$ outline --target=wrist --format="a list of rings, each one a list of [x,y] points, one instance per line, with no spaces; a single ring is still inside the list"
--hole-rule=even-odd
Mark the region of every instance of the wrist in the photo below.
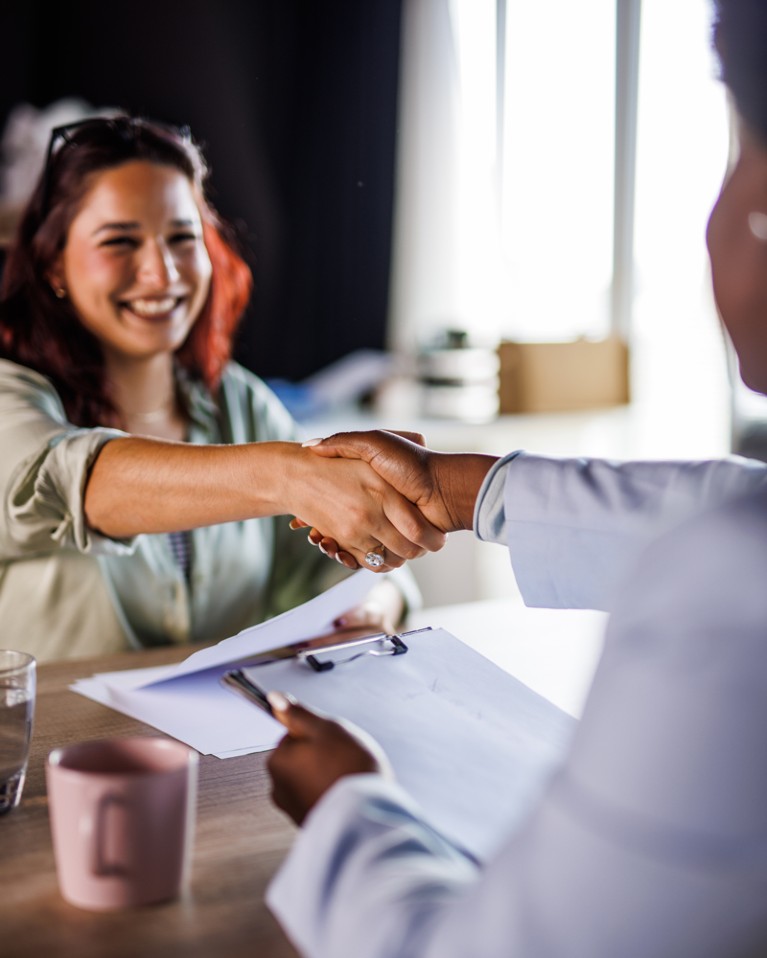
[[[435,489],[442,498],[451,527],[443,531],[449,532],[472,529],[475,506],[480,489],[489,470],[498,461],[498,457],[479,453],[440,453],[435,460]]]
[[[297,443],[285,441],[271,441],[256,444],[261,455],[257,479],[258,496],[267,506],[269,515],[284,515],[301,516],[303,504],[299,492],[304,488],[309,457],[312,455]]]

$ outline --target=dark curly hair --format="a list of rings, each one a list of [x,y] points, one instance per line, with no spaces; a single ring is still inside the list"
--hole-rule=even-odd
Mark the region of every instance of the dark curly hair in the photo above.
[[[721,77],[731,94],[738,113],[756,135],[767,145],[767,2],[763,0],[715,0],[715,11],[713,33],[714,46],[721,66]]]
[[[68,301],[57,299],[50,287],[49,273],[65,245],[69,229],[93,174],[137,159],[179,169],[191,181],[201,209],[204,242],[213,268],[209,296],[187,339],[175,354],[178,364],[214,392],[231,354],[233,337],[253,288],[251,270],[238,251],[232,228],[221,220],[204,195],[208,170],[201,151],[186,131],[174,129],[144,118],[120,115],[108,118],[94,118],[58,131],[62,144],[51,154],[19,223],[15,240],[8,253],[0,290],[0,356],[28,366],[49,378],[59,393],[70,421],[80,426],[123,425],[111,397],[100,343],[81,323]]]

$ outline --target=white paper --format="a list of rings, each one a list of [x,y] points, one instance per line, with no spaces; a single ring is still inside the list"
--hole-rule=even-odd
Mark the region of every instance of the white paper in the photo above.
[[[334,622],[339,616],[360,604],[376,583],[381,581],[380,576],[367,570],[360,570],[309,601],[262,623],[244,630],[212,647],[203,649],[191,655],[180,664],[168,667],[167,678],[239,661],[263,652],[332,631]],[[160,678],[153,681],[164,681]]]
[[[354,722],[374,736],[387,752],[400,782],[422,806],[431,824],[481,858],[528,813],[553,771],[561,764],[576,723],[571,717],[443,629],[424,629],[402,634],[409,650],[403,655],[362,656],[346,663],[343,651],[332,656],[337,663],[331,671],[316,672],[296,657],[243,668],[265,690],[289,691],[306,704]],[[373,574],[363,570],[300,607],[195,654],[177,665],[98,674],[73,683],[72,690],[149,724],[205,753],[227,758],[274,747],[285,731],[279,723],[220,682],[224,673],[261,653],[330,632],[333,620],[368,594]]]
[[[235,753],[244,754],[274,747],[284,731],[278,723],[243,699],[237,697],[219,683],[219,678],[227,669],[226,665],[215,669],[187,675],[175,681],[140,688],[136,685],[147,678],[135,673],[104,673],[76,682],[70,687],[75,691],[158,729],[192,746],[203,754]]]
[[[403,636],[409,651],[403,655],[384,657],[366,656],[318,674],[295,659],[242,670],[261,687],[291,692],[302,703],[333,715],[341,715],[373,735],[387,753],[399,782],[421,805],[428,820],[446,836],[482,859],[529,813],[553,772],[561,765],[577,721],[443,629],[434,629]]]
[[[204,754],[243,754],[273,747],[282,734],[282,726],[219,684],[221,675],[237,664],[264,652],[332,631],[334,619],[361,602],[380,578],[367,570],[359,570],[312,600],[210,647],[194,653],[177,665],[103,673],[73,682],[72,690],[142,721],[192,746]]]

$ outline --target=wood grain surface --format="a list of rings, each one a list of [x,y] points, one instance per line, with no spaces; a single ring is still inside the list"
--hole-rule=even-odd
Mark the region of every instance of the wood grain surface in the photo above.
[[[293,825],[273,807],[269,799],[270,786],[263,753],[224,760],[201,755],[194,858],[190,884],[178,902],[108,913],[88,912],[67,904],[59,895],[51,840],[44,770],[45,759],[52,748],[77,741],[113,736],[159,734],[152,728],[70,691],[68,685],[75,679],[97,672],[164,664],[185,658],[190,648],[155,650],[74,662],[39,665],[36,713],[28,775],[20,807],[0,818],[0,958],[105,958],[155,958],[187,958],[193,956],[240,958],[295,958],[296,953],[264,905],[264,891],[294,837]]]

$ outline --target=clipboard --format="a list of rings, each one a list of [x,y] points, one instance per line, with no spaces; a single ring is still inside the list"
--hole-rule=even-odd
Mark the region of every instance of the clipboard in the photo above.
[[[369,654],[374,656],[397,655],[407,653],[407,647],[400,635],[391,635],[384,633],[377,633],[372,635],[323,646],[297,649],[294,654],[298,661],[306,664],[317,672],[325,672],[335,667],[355,660],[363,655]],[[225,672],[221,678],[223,685],[237,692],[271,716],[273,711],[265,690],[257,685],[243,667]],[[252,662],[247,664],[251,670],[257,663]],[[269,661],[276,661],[277,657],[271,656]]]
[[[221,683],[225,674],[239,670],[260,689],[289,692],[306,705],[353,722],[377,739],[387,753],[399,781],[421,806],[425,818],[450,839],[480,859],[492,853],[499,841],[524,819],[564,759],[577,721],[442,628],[430,627],[391,636],[379,634],[340,642],[327,635],[333,620],[369,592],[373,573],[362,570],[306,604],[192,655],[177,665],[98,674],[73,683],[72,690],[131,716],[191,745],[202,753],[227,758],[273,748],[285,732],[281,724]],[[310,655],[319,663],[333,662],[333,668],[312,668]],[[395,639],[407,648],[394,655]]]
[[[299,662],[307,665],[317,672],[322,672],[355,660],[364,655],[382,656],[404,654],[409,650],[402,637],[426,630],[421,629],[396,634],[378,633],[351,638],[327,644],[323,641],[313,640],[265,653],[261,661],[249,661],[243,665],[249,668],[286,658],[294,658]],[[243,669],[238,669],[226,675],[241,674]]]
[[[498,843],[525,819],[565,756],[577,721],[443,629],[429,627],[393,635],[379,634],[314,650],[297,650],[293,656],[255,664],[245,664],[222,675],[220,680],[232,691],[264,708],[266,691],[274,689],[293,694],[302,704],[352,722],[373,736],[386,751],[399,782],[420,805],[427,822],[479,860],[490,855]]]

